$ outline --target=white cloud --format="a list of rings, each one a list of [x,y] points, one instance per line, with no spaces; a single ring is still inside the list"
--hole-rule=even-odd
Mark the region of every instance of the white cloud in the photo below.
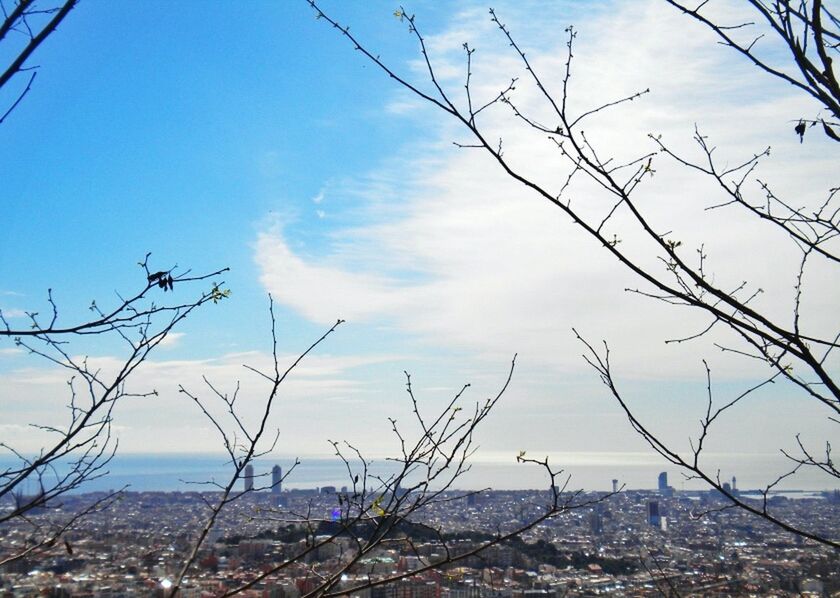
[[[400,116],[405,115],[410,115],[421,109],[425,108],[425,104],[420,100],[414,99],[413,96],[406,96],[406,97],[389,101],[385,108],[386,113]]]
[[[338,318],[349,319],[361,319],[388,310],[393,303],[393,290],[384,278],[346,272],[339,267],[311,263],[296,255],[280,235],[280,228],[276,225],[271,231],[262,233],[258,236],[256,247],[256,260],[262,271],[261,281],[281,301],[292,306],[310,320],[324,323],[333,321]],[[336,294],[342,297],[341,303],[336,306]]]
[[[181,341],[185,335],[185,333],[177,332],[169,332],[159,344],[160,347],[167,348],[172,348],[180,344]]]
[[[709,321],[701,314],[625,293],[641,282],[580,231],[558,209],[506,176],[483,151],[453,149],[451,140],[467,141],[466,132],[445,120],[430,129],[430,139],[403,147],[370,178],[385,181],[389,172],[399,173],[400,197],[388,202],[370,198],[379,215],[371,224],[331,232],[331,251],[315,257],[294,251],[279,227],[260,232],[255,249],[263,284],[279,300],[310,320],[327,323],[339,316],[354,321],[385,322],[426,342],[458,347],[494,359],[519,350],[525,359],[563,370],[586,368],[570,328],[575,326],[591,339],[608,338],[629,374],[645,377],[698,376],[701,356],[710,357],[719,375],[743,376],[750,364],[720,357],[708,342],[666,347],[664,340],[698,333]],[[831,162],[821,154],[820,143],[801,147],[787,125],[787,118],[808,109],[808,103],[716,46],[712,35],[700,29],[687,37],[688,24],[679,13],[652,1],[601,14],[578,25],[570,104],[577,113],[650,86],[649,96],[591,118],[585,133],[604,155],[619,162],[654,149],[646,133],[662,133],[667,143],[695,158],[700,157],[692,138],[695,121],[721,147],[716,154],[724,165],[750,156],[771,138],[776,144],[775,156],[759,172],[782,192],[801,195],[800,188],[816,189],[815,201],[830,185]],[[654,227],[683,242],[687,260],[704,243],[720,286],[732,289],[745,279],[766,291],[755,303],[783,320],[791,315],[793,277],[779,277],[780,269],[794,274],[797,254],[793,245],[776,243],[775,231],[734,208],[711,212],[704,209],[721,200],[713,184],[663,157],[655,162],[656,176],[640,191],[639,199]],[[462,101],[463,41],[477,35],[473,65],[474,99],[492,97],[513,76],[522,76],[513,99],[540,122],[552,122],[548,106],[486,16],[476,13],[480,23],[467,31],[461,26],[427,38],[442,79]],[[544,134],[533,135],[502,106],[484,112],[479,122],[492,140],[502,137],[511,165],[547,188],[557,190],[569,170]],[[511,17],[542,80],[557,94],[565,65],[564,35],[528,37],[546,27]],[[638,260],[661,271],[645,239],[629,228],[627,214],[618,213],[611,229]],[[605,214],[612,199],[584,181],[571,187],[569,195],[585,214]],[[837,278],[811,276],[814,296],[838,296]],[[833,310],[825,303],[812,311],[813,330],[835,323]],[[442,121],[423,112],[430,125]],[[757,90],[745,94],[745,79]],[[410,101],[400,89],[396,102]]]
[[[745,389],[731,382],[757,376],[754,363],[723,354],[712,343],[733,339],[722,331],[697,342],[665,345],[664,340],[699,333],[709,322],[701,313],[668,305],[624,291],[644,285],[544,199],[510,179],[483,151],[453,148],[451,141],[470,142],[466,131],[399,90],[383,101],[389,114],[421,120],[429,137],[402,146],[356,184],[371,186],[356,194],[368,203],[370,222],[329,232],[326,250],[314,255],[295,250],[282,227],[266,228],[259,235],[254,250],[263,285],[277,300],[311,321],[327,323],[339,317],[377,327],[390,327],[419,351],[449,346],[473,357],[460,366],[472,379],[491,379],[514,351],[520,353],[520,369],[494,423],[488,424],[491,447],[509,450],[531,446],[576,450],[644,450],[581,356],[583,349],[571,332],[573,325],[592,342],[609,341],[615,375],[643,417],[682,446],[705,406],[702,357],[711,364],[718,401]],[[835,170],[821,139],[800,146],[788,120],[814,111],[813,105],[717,45],[713,36],[660,2],[616,3],[592,16],[578,15],[570,104],[577,113],[650,87],[644,98],[590,117],[584,130],[604,159],[626,160],[654,149],[647,133],[661,134],[671,148],[694,159],[703,159],[692,139],[695,122],[715,147],[720,164],[736,164],[773,142],[773,152],[756,174],[798,205],[823,201]],[[766,291],[753,304],[790,326],[798,251],[771,227],[734,207],[708,212],[722,198],[712,182],[662,156],[653,164],[657,174],[636,195],[654,228],[682,242],[687,261],[703,243],[716,281],[724,290],[745,281]],[[463,103],[463,40],[477,49],[473,63],[473,102],[491,98],[515,76],[521,77],[514,98],[518,107],[542,123],[554,123],[549,108],[493,25],[462,20],[453,28],[426,38],[441,79]],[[808,402],[774,402],[763,395],[769,410],[737,409],[715,440],[725,450],[776,451],[778,440],[805,428],[826,439],[833,431]],[[531,134],[501,105],[482,114],[479,123],[492,141],[501,137],[512,166],[556,192],[569,170],[544,134]],[[549,89],[559,94],[565,65],[563,26],[547,28],[542,20],[521,14],[503,15]],[[822,334],[837,327],[836,305],[840,290],[837,273],[814,267],[806,275],[809,329]],[[628,228],[628,214],[619,212],[610,229],[640,262],[664,272],[644,238]],[[585,214],[604,214],[612,200],[590,183],[578,181],[568,195]],[[744,433],[745,424],[766,433],[760,438]],[[749,190],[759,203],[764,196],[755,184]],[[423,64],[412,64],[416,75],[423,78]],[[547,21],[562,22],[562,15],[548,14]],[[727,21],[738,17],[730,3]]]
[[[24,310],[15,308],[6,308],[4,309],[0,309],[0,312],[2,312],[3,317],[10,319],[18,319],[26,317],[26,313]]]
[[[199,397],[213,414],[232,431],[233,423],[224,413],[224,405],[207,383],[229,397],[238,392],[237,411],[244,422],[253,426],[264,409],[272,385],[244,365],[271,374],[274,364],[269,354],[254,352],[228,354],[214,359],[148,360],[129,378],[126,389],[130,394],[157,391],[157,395],[142,397],[126,397],[117,404],[114,415],[119,431],[121,451],[133,452],[186,451],[221,451],[220,441],[210,423],[187,395],[179,392],[180,386]],[[375,381],[368,380],[355,370],[399,359],[397,355],[338,356],[315,352],[300,363],[281,386],[275,400],[269,428],[281,430],[282,447],[291,452],[323,453],[328,451],[327,438],[342,438],[346,431],[346,411],[366,406],[369,411],[379,411],[370,401],[382,401]],[[67,370],[52,367],[30,366],[3,374],[3,392],[0,396],[0,410],[4,415],[3,441],[20,451],[38,451],[51,436],[32,430],[30,423],[62,427],[68,420],[67,404],[70,399]],[[117,356],[88,357],[88,368],[99,371],[100,379],[107,380],[124,364]],[[294,362],[298,355],[284,354],[277,358],[281,372]],[[76,376],[77,404],[87,404],[86,389]],[[208,433],[196,433],[198,427],[208,428]],[[312,422],[318,422],[317,431],[311,427]]]

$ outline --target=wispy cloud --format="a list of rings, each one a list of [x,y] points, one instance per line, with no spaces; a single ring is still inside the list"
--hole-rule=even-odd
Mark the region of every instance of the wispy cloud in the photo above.
[[[242,420],[252,426],[263,411],[272,386],[248,367],[270,374],[274,369],[271,355],[255,352],[233,353],[212,359],[154,360],[146,362],[128,382],[126,390],[131,393],[147,393],[154,390],[159,394],[140,398],[125,397],[116,407],[116,421],[124,426],[120,433],[120,448],[129,452],[149,450],[149,439],[154,439],[156,451],[220,451],[221,446],[214,432],[196,435],[195,428],[203,426],[212,431],[211,424],[187,396],[179,391],[181,387],[200,398],[222,422],[226,421],[222,403],[208,384],[231,397],[236,393],[237,408]],[[343,438],[347,428],[346,411],[381,399],[375,384],[356,371],[400,358],[392,355],[343,356],[316,354],[310,356],[293,371],[276,396],[270,426],[281,430],[282,447],[293,453],[323,453],[328,449],[327,438]],[[66,424],[64,407],[70,400],[67,371],[60,368],[35,366],[8,371],[3,377],[4,392],[0,399],[0,407],[6,424],[4,441],[18,450],[35,451],[50,441],[49,435],[36,434],[26,425],[32,422],[60,427]],[[118,356],[88,357],[87,366],[105,380],[119,369],[123,363]],[[297,355],[279,355],[281,369],[293,363]],[[76,388],[78,393],[85,393],[83,385]]]
[[[185,333],[177,332],[169,332],[166,336],[159,344],[160,347],[168,348],[172,348],[178,345],[181,341],[185,335]]]
[[[16,308],[4,308],[0,310],[5,318],[13,319],[17,319],[26,317],[26,313],[24,310]]]
[[[374,323],[386,322],[418,339],[461,348],[495,359],[517,349],[529,360],[563,370],[586,368],[570,329],[573,325],[593,339],[608,338],[632,376],[697,376],[710,345],[666,346],[664,340],[699,332],[708,322],[701,314],[668,307],[624,291],[641,284],[544,200],[512,181],[480,150],[456,150],[450,141],[466,141],[466,132],[423,112],[430,125],[428,139],[402,147],[399,155],[381,165],[382,172],[401,172],[400,202],[375,223],[331,232],[331,251],[317,257],[295,252],[281,228],[261,231],[255,247],[263,285],[280,301],[312,321],[329,322],[337,316]],[[790,116],[807,110],[807,104],[722,49],[701,29],[686,36],[687,22],[659,2],[624,4],[579,23],[569,105],[578,113],[649,87],[653,90],[645,98],[593,117],[585,132],[606,158],[627,159],[654,148],[646,134],[655,132],[680,151],[699,157],[691,139],[695,121],[720,146],[721,161],[733,163],[763,149],[768,136],[776,141],[778,158],[759,172],[783,192],[828,187],[831,167],[818,146],[800,148],[786,123]],[[756,303],[783,319],[792,313],[792,279],[780,279],[780,268],[795,272],[797,248],[773,246],[772,231],[734,209],[724,212],[705,211],[719,198],[710,182],[663,158],[656,163],[656,175],[638,197],[655,226],[681,240],[689,253],[704,243],[719,284],[733,288],[745,279],[766,291]],[[549,107],[483,13],[477,26],[467,30],[461,25],[427,39],[440,77],[463,102],[463,40],[478,48],[473,64],[474,102],[493,97],[514,76],[522,77],[514,96],[517,106],[542,122],[551,123]],[[558,189],[569,169],[546,138],[524,129],[505,106],[483,113],[478,122],[491,139],[503,138],[506,155],[520,172],[550,189]],[[564,35],[531,39],[529,17],[515,13],[507,16],[543,81],[558,94],[565,66]],[[609,210],[610,198],[583,181],[571,189],[568,198],[592,214]],[[645,262],[655,264],[643,239],[629,228],[626,216],[619,213],[611,231]],[[723,358],[711,354],[718,375],[745,376],[751,365]],[[810,279],[814,295],[837,293],[836,280]],[[816,328],[834,320],[824,305],[813,311],[810,325]],[[404,91],[397,91],[395,102],[406,102]],[[747,79],[753,92],[744,92]]]

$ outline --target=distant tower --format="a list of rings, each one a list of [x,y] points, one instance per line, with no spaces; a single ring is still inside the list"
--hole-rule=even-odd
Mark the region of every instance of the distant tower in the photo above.
[[[274,465],[272,469],[272,485],[271,492],[278,495],[281,491],[282,479],[282,468],[278,465]]]
[[[659,509],[659,505],[657,501],[649,501],[647,506],[648,508],[648,523],[652,526],[657,528],[661,526],[660,513]]]
[[[593,535],[601,535],[603,532],[603,523],[602,514],[600,508],[596,506],[591,512],[589,518],[590,529]]]
[[[244,487],[246,492],[253,491],[254,487],[254,470],[252,464],[247,464],[244,470]]]
[[[667,491],[668,487],[667,472],[661,472],[658,477],[658,489],[661,491]]]
[[[618,492],[618,481],[617,479],[613,479],[612,482],[612,492],[614,493]]]
[[[732,478],[731,487],[733,492],[737,492],[736,478],[734,475]]]

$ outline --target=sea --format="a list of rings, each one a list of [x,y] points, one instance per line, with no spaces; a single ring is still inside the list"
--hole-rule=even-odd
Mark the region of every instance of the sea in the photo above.
[[[569,490],[604,491],[612,488],[612,480],[625,489],[656,489],[658,474],[667,472],[669,485],[678,490],[702,490],[708,488],[704,482],[686,477],[678,468],[663,461],[658,455],[645,453],[589,452],[560,453],[525,455],[536,460],[546,458],[556,474],[555,484]],[[80,492],[113,490],[125,487],[134,491],[170,491],[213,490],[207,482],[226,484],[233,472],[233,463],[222,455],[202,454],[117,454],[106,468],[108,474],[81,485]],[[269,482],[272,466],[279,465],[284,472],[283,488],[311,488],[352,486],[352,477],[363,472],[359,461],[351,462],[351,470],[337,458],[325,455],[294,456],[288,455],[268,455],[254,461],[254,471],[257,481]],[[495,453],[474,456],[470,468],[455,480],[450,488],[465,490],[491,489],[506,490],[549,488],[550,479],[544,467],[528,463],[517,463],[516,454]],[[746,491],[762,489],[790,469],[792,465],[777,455],[755,454],[709,454],[709,471],[719,472],[721,481],[731,482],[734,476],[738,490]],[[782,480],[773,490],[813,492],[840,488],[840,480],[803,468],[796,475]],[[369,474],[385,476],[397,469],[395,463],[384,459],[374,459],[368,462]],[[4,455],[0,460],[0,468],[5,469],[16,462]],[[38,491],[34,488],[22,488],[25,493]]]

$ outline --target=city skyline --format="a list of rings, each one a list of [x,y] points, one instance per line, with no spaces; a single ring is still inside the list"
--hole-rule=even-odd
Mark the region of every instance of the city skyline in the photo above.
[[[231,463],[221,455],[184,455],[120,454],[109,465],[109,474],[83,485],[77,492],[106,491],[124,487],[131,491],[183,492],[196,490],[210,482],[216,483],[229,478],[232,473]],[[269,492],[318,488],[352,486],[345,464],[333,457],[272,456],[254,460],[251,477],[244,471],[236,485],[237,490],[245,489],[248,479],[252,480],[254,491]],[[548,455],[551,461],[563,464],[569,490],[595,492],[642,490],[661,491],[657,484],[662,465],[643,454],[638,454],[633,465],[591,460],[573,462],[558,455]],[[473,463],[471,470],[459,478],[455,488],[465,492],[489,488],[496,490],[537,490],[546,487],[548,481],[542,469],[510,461],[479,460]],[[774,474],[771,461],[765,457],[744,462],[733,461],[724,471],[738,471],[743,474],[735,487],[726,481],[727,486],[752,494],[765,488],[768,477]],[[783,493],[792,491],[816,494],[837,490],[836,486],[817,476],[802,476],[782,482],[770,492]],[[698,480],[687,480],[675,467],[667,470],[673,477],[666,494],[706,491],[707,485]],[[369,465],[375,473],[386,474],[390,471],[386,462],[373,460]],[[274,485],[274,466],[281,468],[281,484]],[[30,484],[23,487],[23,495],[37,492],[37,487]],[[13,461],[0,458],[0,467],[15,465]]]
[[[837,590],[837,555],[831,548],[809,545],[739,510],[727,510],[712,491],[691,497],[664,496],[654,491],[634,491],[612,496],[584,494],[582,504],[505,543],[484,548],[481,555],[402,579],[404,572],[424,566],[423,555],[446,547],[460,551],[474,549],[482,537],[498,535],[523,515],[523,505],[544,502],[547,491],[473,492],[465,497],[449,491],[413,525],[406,526],[414,538],[405,544],[396,538],[360,562],[361,570],[350,569],[341,576],[341,584],[366,598],[464,598],[475,595],[514,598],[528,592],[548,598],[573,595],[657,596],[665,585],[681,595],[714,593],[794,596],[831,594]],[[40,556],[37,570],[26,565],[7,567],[0,581],[14,596],[39,587],[54,587],[58,580],[64,591],[102,595],[169,590],[190,543],[160,535],[162,530],[177,529],[188,535],[211,493],[129,492],[108,511],[94,513],[83,521],[67,544]],[[345,565],[359,538],[330,534],[339,523],[329,515],[336,512],[337,495],[302,491],[286,493],[284,507],[276,508],[269,493],[250,493],[218,521],[181,591],[186,595],[215,594],[247,584],[258,590],[295,598],[318,587],[310,572],[314,562],[325,571]],[[794,500],[770,498],[774,508],[792,520],[807,520],[827,530],[836,529],[837,496]],[[12,526],[6,535],[15,541],[28,530]],[[715,510],[715,517],[696,517],[697,509]],[[303,550],[306,562],[286,559]],[[265,513],[284,514],[279,525]],[[443,533],[429,534],[432,526],[443,526]],[[390,579],[389,583],[367,588],[367,584]],[[74,507],[77,497],[67,496],[68,507]],[[317,520],[299,519],[304,511]]]

